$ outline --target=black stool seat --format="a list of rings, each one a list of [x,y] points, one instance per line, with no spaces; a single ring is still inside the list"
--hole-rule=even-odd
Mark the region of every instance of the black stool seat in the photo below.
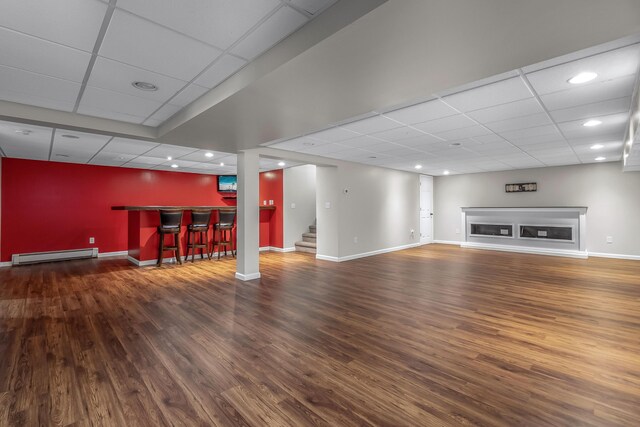
[[[217,245],[218,252],[218,259],[220,259],[221,253],[221,249],[224,248],[225,257],[227,254],[227,248],[230,248],[232,256],[236,256],[233,247],[233,232],[236,213],[235,210],[220,211],[218,221],[214,226],[214,241],[211,250],[211,255]]]
[[[208,259],[211,260],[211,255],[209,249],[209,245],[208,232],[210,228],[211,210],[201,211],[195,210],[191,212],[192,222],[187,228],[187,249],[186,256],[187,260],[191,250],[192,262],[195,262],[195,253],[196,249],[200,249],[200,255],[201,259],[205,259],[203,252],[206,252]],[[199,236],[199,243],[198,240],[196,236]]]
[[[160,224],[157,228],[159,236],[159,252],[157,265],[161,267],[163,260],[163,254],[165,250],[173,251],[177,262],[182,265],[180,239],[181,225],[183,212],[178,210],[160,210]],[[173,235],[173,244],[169,245],[165,244],[165,235]]]

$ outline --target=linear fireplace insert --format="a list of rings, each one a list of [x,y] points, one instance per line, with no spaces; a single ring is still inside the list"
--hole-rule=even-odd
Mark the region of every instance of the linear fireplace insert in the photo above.
[[[469,225],[471,226],[470,235],[475,236],[508,237],[513,237],[513,225],[509,224],[491,224],[473,223]]]
[[[555,240],[559,240],[572,242],[574,240],[573,233],[573,227],[569,226],[549,226],[527,225],[520,225],[519,230],[520,238],[538,239]]]

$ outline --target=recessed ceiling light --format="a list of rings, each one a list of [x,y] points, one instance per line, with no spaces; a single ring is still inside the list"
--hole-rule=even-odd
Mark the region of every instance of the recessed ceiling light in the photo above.
[[[173,157],[169,156],[167,158],[168,161],[172,160],[172,158]]]
[[[419,165],[415,165],[414,168],[418,170],[420,170],[422,167],[422,165],[418,164]]]
[[[283,167],[286,165],[285,162],[281,161],[278,163],[278,166]]]
[[[178,168],[178,165],[177,164],[173,164],[172,163],[171,168]]]
[[[370,156],[367,158],[371,159],[375,159],[378,157],[376,156]]]
[[[459,146],[463,145],[459,142],[454,142],[449,145],[451,146]]]
[[[589,120],[583,124],[583,126],[588,127],[592,127],[597,126],[602,124],[602,122],[598,120]]]
[[[595,161],[601,161],[606,160],[606,157],[600,156],[601,157],[597,157],[596,156]]]
[[[56,154],[57,157],[61,157],[68,158],[69,156],[70,155],[62,154]]]
[[[444,170],[443,173],[445,175],[449,175],[450,173],[450,171],[448,170]]]
[[[23,135],[29,135],[33,132],[31,130],[21,129],[17,130],[15,130],[15,134],[16,133]]]
[[[61,137],[71,139],[79,139],[79,137],[75,135],[68,134],[65,134],[61,135]]]
[[[158,87],[154,84],[146,82],[140,81],[134,81],[133,83],[132,81],[132,86],[140,90],[147,91],[157,91]]]
[[[596,150],[601,149],[604,147],[602,144],[595,144],[590,147],[592,150]]]
[[[210,158],[214,157],[214,153],[210,152],[206,152],[205,155],[205,157]]]
[[[310,142],[303,142],[303,146],[314,146],[315,144],[316,143]]]
[[[598,76],[597,73],[593,72],[582,72],[568,80],[569,83],[574,84],[582,84],[590,81],[594,79]]]

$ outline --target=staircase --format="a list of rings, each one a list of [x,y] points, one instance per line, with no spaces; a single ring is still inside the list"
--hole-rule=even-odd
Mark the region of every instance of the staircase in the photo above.
[[[295,242],[296,251],[301,252],[311,253],[316,254],[316,225],[309,225],[309,232],[303,233],[302,236],[302,241]]]

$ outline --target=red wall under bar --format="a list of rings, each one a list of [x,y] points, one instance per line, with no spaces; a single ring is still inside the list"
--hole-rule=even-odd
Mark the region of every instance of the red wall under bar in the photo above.
[[[10,261],[11,254],[98,247],[100,253],[128,250],[128,215],[126,211],[113,211],[110,207],[118,205],[236,205],[235,200],[223,200],[224,194],[217,192],[217,176],[174,172],[3,158],[2,163],[2,206],[1,261]],[[282,209],[282,170],[260,174],[260,197],[274,200],[275,212],[261,213],[261,228],[260,245],[282,247],[283,236]],[[95,237],[95,244],[89,244],[89,237]]]

